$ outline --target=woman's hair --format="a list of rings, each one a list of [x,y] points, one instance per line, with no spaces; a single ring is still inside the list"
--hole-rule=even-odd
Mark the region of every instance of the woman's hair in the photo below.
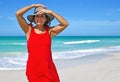
[[[47,20],[44,25],[45,26],[50,26],[51,22],[49,17],[46,15],[45,15]]]

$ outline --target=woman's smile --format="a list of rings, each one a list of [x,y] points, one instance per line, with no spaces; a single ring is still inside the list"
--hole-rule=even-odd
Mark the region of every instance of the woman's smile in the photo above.
[[[36,24],[42,24],[42,22],[44,21],[40,20],[35,21],[38,23]]]

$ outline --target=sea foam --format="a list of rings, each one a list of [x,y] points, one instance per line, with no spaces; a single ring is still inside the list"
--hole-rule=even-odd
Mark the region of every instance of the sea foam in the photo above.
[[[100,42],[100,40],[83,40],[79,41],[74,41],[64,42],[64,44],[80,44],[89,43]]]

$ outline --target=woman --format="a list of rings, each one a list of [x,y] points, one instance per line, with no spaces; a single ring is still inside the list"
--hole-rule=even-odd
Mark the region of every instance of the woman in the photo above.
[[[52,59],[51,46],[51,38],[56,35],[62,31],[68,26],[68,22],[62,17],[51,10],[47,10],[46,8],[47,7],[42,4],[33,4],[29,6],[27,6],[17,11],[16,14],[17,19],[20,26],[24,32],[26,36],[27,40],[28,56],[28,58],[26,68],[26,74],[29,82],[60,82],[59,77]],[[37,25],[33,27],[32,25],[27,23],[23,16],[28,10],[33,9],[31,8],[35,8],[34,13],[33,15],[29,15],[28,18],[28,20],[31,22],[33,22]],[[49,28],[49,25],[53,18],[56,18],[58,20],[59,24],[55,26]]]

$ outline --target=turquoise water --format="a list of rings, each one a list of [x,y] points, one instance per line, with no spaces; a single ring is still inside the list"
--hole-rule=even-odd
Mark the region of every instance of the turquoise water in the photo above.
[[[87,56],[91,56],[96,54],[97,55],[104,54],[110,52],[120,52],[120,36],[57,36],[53,38],[52,43],[53,59],[57,60],[62,59],[66,60],[69,59],[79,58]],[[15,68],[24,68],[26,64],[27,56],[26,39],[24,36],[0,36],[0,62],[3,62],[1,63],[0,64],[0,69]]]

